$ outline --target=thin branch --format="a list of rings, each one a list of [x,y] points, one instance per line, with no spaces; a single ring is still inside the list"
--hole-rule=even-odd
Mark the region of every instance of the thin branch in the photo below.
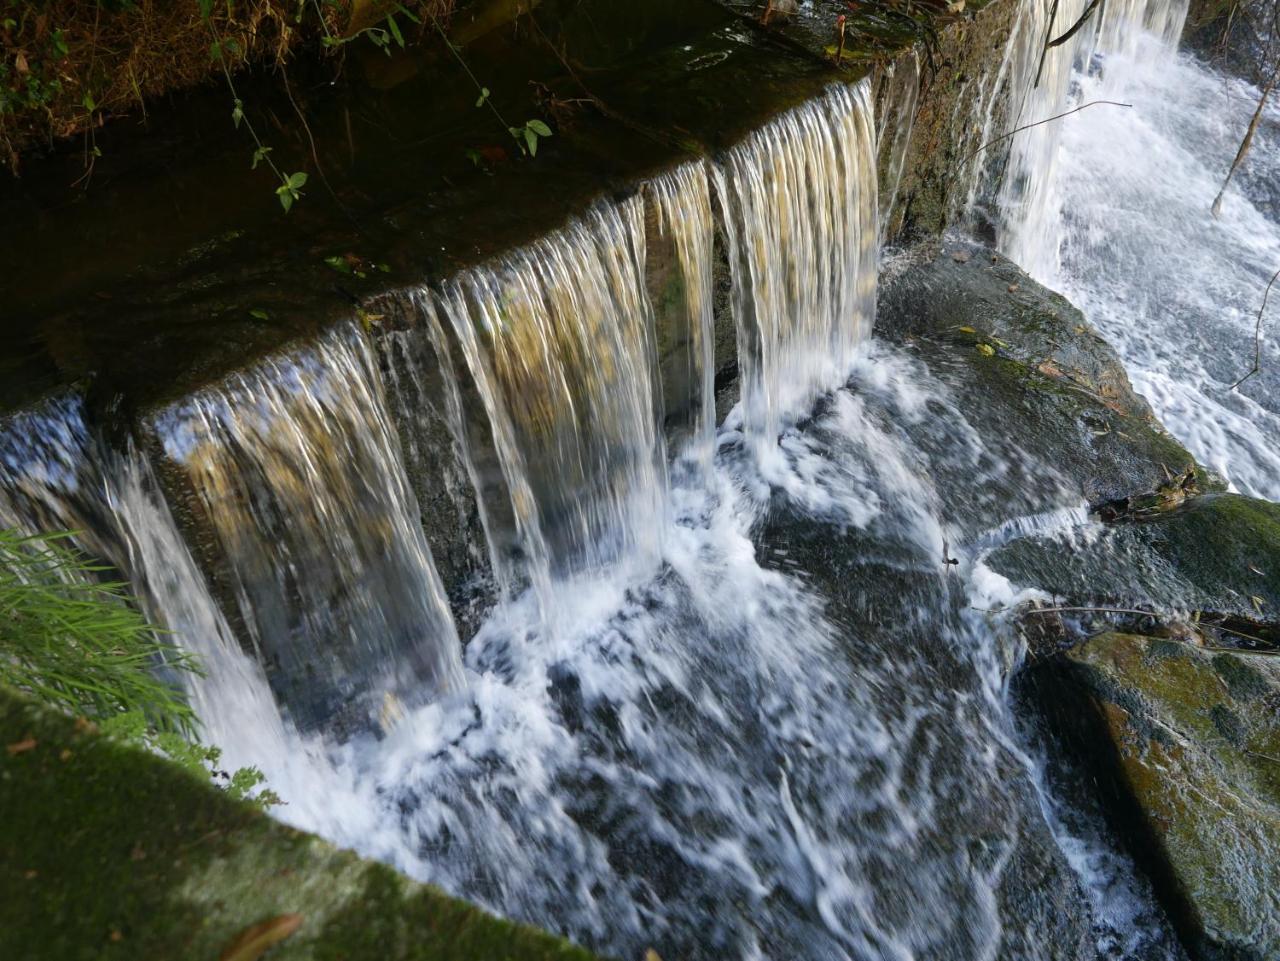
[[[1250,378],[1261,371],[1261,333],[1264,315],[1268,300],[1269,294],[1273,286],[1280,277],[1280,269],[1272,276],[1265,290],[1261,305],[1257,314],[1255,329],[1255,356],[1252,368],[1228,389],[1233,391]]]
[[[1055,48],[1069,41],[1087,22],[1103,0],[1092,0],[1081,16],[1070,29],[1057,38],[1052,40],[1047,43],[1047,48]]]
[[[1106,613],[1139,615],[1146,617],[1160,617],[1156,612],[1133,609],[1106,607],[1048,607],[1044,608],[1029,608],[1021,615],[1053,613]],[[1017,608],[989,609],[971,607],[971,609],[979,612],[995,614],[1015,612]]]
[[[1046,41],[1042,51],[1033,85],[1033,89],[1039,86],[1045,62],[1050,45],[1048,41],[1052,34],[1053,28],[1055,23],[1059,5],[1059,0],[1053,0],[1048,26],[1046,32]]]
[[[1220,190],[1212,206],[1212,214],[1216,219],[1220,214],[1224,196],[1234,174],[1245,158],[1250,148],[1264,111],[1266,103],[1276,83],[1279,71],[1274,71],[1261,93],[1258,103],[1238,150]]]
[[[1024,125],[1018,127],[988,142],[983,144],[960,160],[960,165],[965,163],[995,144],[1012,137],[1022,131],[1066,117],[1096,105],[1111,105],[1129,108],[1132,104],[1106,100],[1095,100],[1060,114]]]
[[[1136,609],[1130,609],[1107,607],[1067,607],[1030,608],[1023,614],[1066,613],[1105,613],[1138,615],[1146,617],[1160,617],[1156,612]]]
[[[311,155],[318,174],[326,189],[337,206],[357,230],[361,230],[360,225],[339,197],[330,183],[319,157],[315,140],[307,118],[294,97],[286,69],[281,65],[280,73],[288,99],[303,128],[309,143]]]

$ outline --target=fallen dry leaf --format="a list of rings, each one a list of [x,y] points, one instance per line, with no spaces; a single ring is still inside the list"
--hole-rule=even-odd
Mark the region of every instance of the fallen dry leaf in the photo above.
[[[220,961],[256,961],[269,948],[295,933],[303,922],[303,916],[299,914],[285,914],[263,921],[244,930],[220,955]]]
[[[37,745],[36,739],[29,737],[26,739],[6,745],[6,749],[10,756],[14,756],[34,749]]]

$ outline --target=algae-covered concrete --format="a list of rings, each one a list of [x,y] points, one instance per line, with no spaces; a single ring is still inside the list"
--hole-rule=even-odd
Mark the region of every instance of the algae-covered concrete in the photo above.
[[[166,760],[100,736],[89,725],[40,707],[6,689],[0,689],[0,880],[0,956],[9,961],[62,961],[66,959],[257,959],[256,952],[229,953],[249,928],[276,920],[276,933],[290,929],[299,914],[301,925],[270,950],[266,958],[336,961],[500,961],[589,961],[591,954],[550,934],[505,921],[305,833],[288,828]]]
[[[1113,800],[1112,812],[1150,872],[1196,958],[1259,961],[1280,957],[1280,661],[1266,655],[1212,650],[1167,639],[1105,633],[1036,668],[1037,687],[1062,738],[1077,747]]]

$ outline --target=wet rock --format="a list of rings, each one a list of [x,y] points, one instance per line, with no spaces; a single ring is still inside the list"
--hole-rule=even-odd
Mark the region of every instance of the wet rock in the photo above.
[[[878,305],[878,333],[911,347],[956,394],[967,398],[966,415],[990,443],[1002,443],[1027,457],[1053,466],[1064,486],[1075,489],[1091,503],[1111,502],[1158,489],[1177,476],[1208,490],[1218,483],[1199,468],[1190,454],[1159,425],[1146,402],[1134,392],[1118,356],[1068,300],[1036,283],[1011,262],[991,250],[962,241],[922,246],[887,271]]]
[[[1208,649],[1167,639],[1109,632],[1042,663],[1032,673],[1032,684],[1062,742],[1078,751],[1111,801],[1109,814],[1147,868],[1189,947],[1199,958],[1258,960],[1280,955],[1280,661],[1265,655]]]
[[[1250,637],[1271,636],[1280,622],[1280,505],[1234,494],[1212,494],[1190,499],[1181,509],[1161,514],[1152,520],[1109,527],[1086,538],[1025,538],[1000,549],[989,557],[990,567],[1018,583],[1035,584],[1069,606],[1139,608],[1198,622],[1199,631],[1210,630],[1216,642],[1238,646],[1271,646],[1247,643]]]

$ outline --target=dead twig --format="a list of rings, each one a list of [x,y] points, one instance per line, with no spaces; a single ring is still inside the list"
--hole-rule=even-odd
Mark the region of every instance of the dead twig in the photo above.
[[[1146,617],[1157,617],[1161,616],[1153,611],[1107,607],[1048,607],[1044,608],[1030,608],[1022,612],[1022,615],[1054,613],[1105,613],[1138,615]],[[1016,612],[1017,608],[987,609],[972,607],[971,609],[979,612],[996,614]]]
[[[1063,34],[1047,43],[1047,48],[1055,48],[1069,41],[1087,22],[1103,0],[1092,0],[1079,19]]]
[[[1264,295],[1257,316],[1255,328],[1255,355],[1252,368],[1228,389],[1233,391],[1250,378],[1261,371],[1261,333],[1265,310],[1267,305],[1269,294],[1273,286],[1280,277],[1280,269],[1272,276],[1264,291]]]
[[[1087,108],[1098,105],[1110,105],[1129,108],[1132,104],[1106,100],[1096,100],[1084,104],[1063,113],[1044,119],[1020,126],[988,142],[981,145],[961,159],[959,163],[962,165],[988,148],[1025,130],[1057,120],[1079,112]]]
[[[1276,83],[1279,70],[1273,72],[1262,91],[1256,108],[1247,129],[1221,188],[1215,199],[1211,209],[1214,217],[1219,217],[1225,193],[1231,181],[1234,174],[1246,156],[1250,148],[1256,131],[1259,125],[1267,101]]]

